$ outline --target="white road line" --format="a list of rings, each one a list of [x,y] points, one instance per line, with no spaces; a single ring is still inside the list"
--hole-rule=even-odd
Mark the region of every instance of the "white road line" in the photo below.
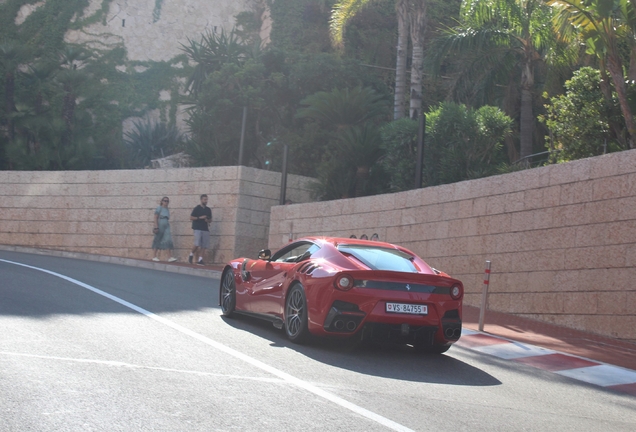
[[[636,383],[636,372],[634,371],[615,366],[604,364],[599,365],[560,371],[555,373],[572,378],[592,384],[598,385],[603,387],[616,385]]]
[[[64,275],[48,270],[16,262],[0,259],[0,262],[8,263],[43,272],[55,276],[79,286],[111,300],[161,323],[227,354],[280,378],[285,381],[344,408],[395,431],[414,432],[409,428],[373,412],[363,408],[318,387],[275,368],[260,361],[186,328],[122,299],[84,283]]]
[[[498,357],[504,359],[513,359],[554,354],[555,351],[531,345],[512,342],[510,343],[505,343],[475,347],[472,348],[473,350]]]
[[[0,355],[22,357],[80,363],[95,364],[116,367],[122,367],[136,369],[141,369],[165,372],[185,374],[191,374],[201,376],[209,376],[232,379],[247,380],[271,383],[284,383],[283,380],[276,378],[254,377],[214,373],[208,372],[159,367],[139,365],[116,361],[90,359],[72,358],[53,356],[47,356],[23,353],[0,351]]]

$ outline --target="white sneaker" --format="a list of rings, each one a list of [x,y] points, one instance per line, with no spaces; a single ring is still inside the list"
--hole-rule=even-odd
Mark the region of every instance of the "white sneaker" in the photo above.
[[[152,260],[153,261],[158,262],[161,260],[157,257],[154,257]]]
[[[170,257],[168,260],[168,262],[173,262],[177,261],[177,258],[173,257]]]

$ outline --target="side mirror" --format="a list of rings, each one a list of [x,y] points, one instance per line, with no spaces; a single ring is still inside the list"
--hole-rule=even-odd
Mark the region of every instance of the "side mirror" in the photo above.
[[[268,249],[264,249],[258,252],[258,259],[263,260],[269,260],[271,257],[271,251]]]

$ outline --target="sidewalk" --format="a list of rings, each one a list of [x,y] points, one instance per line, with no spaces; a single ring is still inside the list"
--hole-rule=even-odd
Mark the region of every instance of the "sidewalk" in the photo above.
[[[150,269],[197,276],[215,278],[220,278],[223,265],[211,265],[201,266],[193,264],[189,264],[186,257],[185,262],[179,261],[169,263],[165,261],[156,262],[149,259],[140,259],[81,253],[28,247],[0,245],[0,250],[10,251],[24,253],[62,257],[122,265],[133,267]]]
[[[192,269],[192,274],[199,270],[209,272],[205,275],[212,277],[220,277],[220,274],[225,266],[221,264],[207,264],[203,266],[194,264],[190,264],[187,262],[182,262],[178,261],[169,263],[165,261],[160,261],[158,262],[150,260],[139,260],[145,262],[155,263],[161,266],[166,266],[161,270],[170,271],[176,267],[182,269],[179,273],[183,273],[189,271],[186,269]],[[218,274],[213,273],[218,271]]]

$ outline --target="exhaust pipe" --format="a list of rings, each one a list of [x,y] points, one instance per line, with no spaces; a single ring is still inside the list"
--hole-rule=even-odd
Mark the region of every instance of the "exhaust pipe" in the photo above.
[[[456,328],[453,334],[456,339],[459,339],[461,335],[461,329],[458,328],[457,330]]]
[[[447,339],[452,339],[454,337],[455,329],[451,328],[447,328],[445,331],[445,335]]]
[[[347,330],[352,332],[353,331],[356,329],[357,325],[355,321],[348,321],[346,325]]]
[[[334,323],[334,327],[338,330],[343,330],[345,326],[344,321],[340,320],[336,320]]]

